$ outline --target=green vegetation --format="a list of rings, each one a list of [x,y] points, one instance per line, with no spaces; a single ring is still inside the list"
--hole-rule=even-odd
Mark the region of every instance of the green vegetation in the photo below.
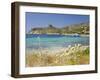
[[[74,24],[69,26],[61,27],[63,28],[58,28],[50,24],[48,27],[40,28],[32,28],[29,32],[29,34],[76,34],[74,33],[81,34],[89,34],[89,23],[81,23],[79,24]]]

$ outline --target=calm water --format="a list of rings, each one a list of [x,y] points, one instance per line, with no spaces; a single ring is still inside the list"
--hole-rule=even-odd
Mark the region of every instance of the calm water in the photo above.
[[[27,34],[26,37],[26,49],[39,49],[40,47],[43,48],[60,47],[67,47],[69,45],[81,44],[84,45],[89,45],[89,37],[85,37],[75,36],[61,35],[53,35],[39,34]]]

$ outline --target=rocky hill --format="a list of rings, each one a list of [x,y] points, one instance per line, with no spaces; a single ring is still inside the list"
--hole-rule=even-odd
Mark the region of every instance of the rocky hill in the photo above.
[[[76,34],[74,33],[81,34],[89,34],[89,23],[81,23],[79,24],[75,24],[67,26],[60,28],[58,28],[52,25],[48,25],[48,27],[40,28],[32,28],[29,32],[29,34]]]

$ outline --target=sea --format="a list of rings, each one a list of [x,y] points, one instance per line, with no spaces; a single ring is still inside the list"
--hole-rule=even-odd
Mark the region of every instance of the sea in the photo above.
[[[78,44],[85,45],[89,45],[89,36],[85,36],[75,35],[67,35],[53,34],[26,34],[26,42],[25,40],[26,45],[26,49],[30,50],[34,49],[38,50],[40,48],[45,49],[46,48],[51,49],[49,48],[62,47],[68,47],[69,45],[73,46]]]

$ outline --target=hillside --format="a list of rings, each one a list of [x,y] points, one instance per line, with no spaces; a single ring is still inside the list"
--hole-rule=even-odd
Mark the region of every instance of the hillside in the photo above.
[[[48,25],[48,27],[42,28],[32,28],[29,32],[29,34],[76,34],[74,33],[81,34],[89,34],[89,23],[81,23],[79,24],[75,24],[67,26],[60,28],[58,28],[52,25]]]

